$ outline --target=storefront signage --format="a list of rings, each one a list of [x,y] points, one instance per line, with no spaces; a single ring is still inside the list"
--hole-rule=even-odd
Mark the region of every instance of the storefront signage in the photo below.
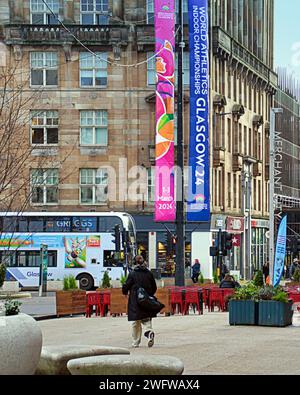
[[[160,222],[175,221],[174,177],[174,82],[175,60],[174,47],[175,49],[175,1],[167,0],[155,0],[155,33],[156,73],[156,155],[155,178],[155,221]]]
[[[240,217],[227,217],[227,229],[228,231],[239,232],[243,232],[244,230],[244,218]]]
[[[209,149],[209,68],[208,33],[209,26],[208,13],[208,0],[188,0],[189,22],[189,39],[190,61],[190,132],[189,155],[189,186],[187,216],[187,220],[192,222],[197,221],[206,222],[210,222],[210,172]]]

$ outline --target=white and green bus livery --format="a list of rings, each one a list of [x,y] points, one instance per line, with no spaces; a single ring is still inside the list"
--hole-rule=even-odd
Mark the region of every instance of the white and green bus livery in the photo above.
[[[13,279],[18,281],[22,288],[39,286],[40,247],[44,244],[48,249],[48,265],[47,276],[48,280],[62,280],[65,276],[72,275],[78,280],[81,289],[88,290],[99,285],[105,271],[108,270],[112,280],[120,279],[125,267],[124,254],[115,255],[114,232],[115,225],[119,225],[120,231],[127,230],[128,240],[127,256],[129,263],[136,252],[136,233],[134,220],[130,214],[118,212],[93,213],[89,212],[82,213],[54,212],[28,212],[24,213],[0,213],[0,225],[1,229],[0,242],[0,261],[6,264],[7,270],[7,279]]]

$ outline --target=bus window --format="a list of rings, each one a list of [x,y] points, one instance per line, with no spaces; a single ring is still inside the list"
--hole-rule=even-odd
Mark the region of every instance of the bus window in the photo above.
[[[17,227],[18,219],[15,217],[4,217],[3,220],[3,232],[12,233],[17,232]]]
[[[97,232],[97,217],[73,217],[72,222],[72,231],[75,232]]]
[[[43,222],[44,222],[42,218],[35,217],[31,217],[29,221],[29,232],[43,232],[44,230]]]
[[[17,266],[20,267],[24,267],[28,266],[26,264],[26,252],[24,251],[18,251],[17,254]]]
[[[116,225],[120,225],[120,228],[122,232],[123,226],[121,219],[119,217],[115,217],[111,216],[113,217],[99,217],[99,232],[103,232],[107,233],[109,232],[113,232],[115,224]]]
[[[28,223],[27,218],[19,218],[18,223],[19,227],[18,231],[21,232],[28,232]]]
[[[28,257],[28,261],[27,266],[30,267],[39,267],[40,263],[40,252],[38,251],[28,251],[27,254],[25,253]]]
[[[123,267],[123,262],[115,259],[114,257],[115,251],[113,250],[104,250],[103,262],[103,266],[106,267]]]
[[[3,263],[8,267],[16,266],[15,261],[15,252],[13,251],[1,251],[1,262]]]

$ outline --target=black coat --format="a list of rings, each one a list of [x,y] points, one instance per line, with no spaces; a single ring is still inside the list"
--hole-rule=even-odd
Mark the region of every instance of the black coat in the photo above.
[[[153,275],[147,268],[143,267],[137,266],[134,270],[130,272],[126,281],[122,288],[123,295],[127,295],[129,291],[128,310],[128,321],[132,321],[143,320],[143,319],[156,317],[156,314],[142,310],[139,306],[137,302],[137,292],[136,292],[139,287],[143,287],[150,296],[154,295],[157,289],[156,283]]]

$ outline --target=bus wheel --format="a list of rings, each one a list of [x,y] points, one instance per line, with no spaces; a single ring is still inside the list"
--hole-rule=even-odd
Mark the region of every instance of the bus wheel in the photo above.
[[[79,285],[80,289],[87,291],[91,289],[94,285],[94,281],[92,277],[88,274],[83,274],[79,276],[78,275],[77,280],[79,280]]]

